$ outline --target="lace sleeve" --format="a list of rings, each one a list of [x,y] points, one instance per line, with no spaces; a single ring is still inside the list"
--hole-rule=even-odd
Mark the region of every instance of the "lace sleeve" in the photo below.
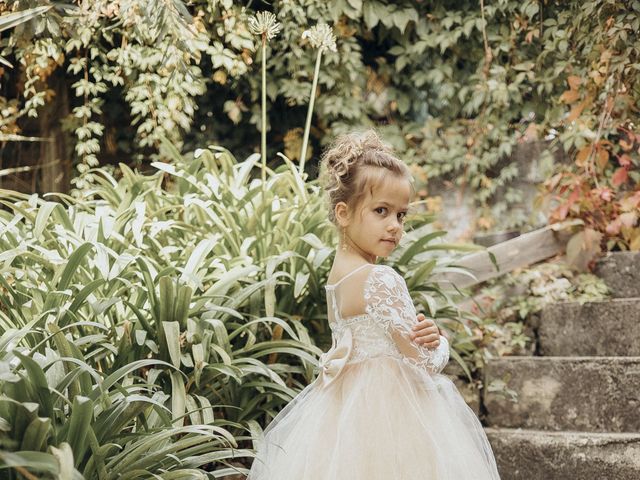
[[[410,296],[404,279],[389,266],[381,265],[376,265],[371,271],[365,284],[364,297],[368,314],[387,328],[406,364],[424,369],[432,373],[439,373],[445,366],[449,359],[449,345],[446,337],[440,336],[440,344],[437,349],[430,349],[416,343],[410,338],[411,328],[416,322],[417,313]]]

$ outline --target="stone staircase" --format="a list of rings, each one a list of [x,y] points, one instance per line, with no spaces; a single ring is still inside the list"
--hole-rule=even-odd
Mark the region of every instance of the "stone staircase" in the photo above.
[[[488,436],[493,448],[502,480],[640,480],[640,253],[611,253],[599,262],[595,273],[606,281],[615,298],[605,301],[580,304],[571,302],[555,304],[544,309],[533,326],[536,334],[538,356],[505,357],[491,361],[484,372],[486,382],[496,379],[507,380],[509,388],[518,392],[517,404],[485,389],[483,401]]]

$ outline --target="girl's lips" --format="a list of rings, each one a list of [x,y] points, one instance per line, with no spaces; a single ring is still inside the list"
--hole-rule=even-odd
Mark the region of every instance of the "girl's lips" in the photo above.
[[[381,241],[386,242],[394,245],[397,243],[394,240],[384,239]]]

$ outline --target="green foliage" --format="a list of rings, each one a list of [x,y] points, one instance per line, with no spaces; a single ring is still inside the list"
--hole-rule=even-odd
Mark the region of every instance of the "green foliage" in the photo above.
[[[509,274],[489,282],[477,290],[474,296],[475,302],[472,312],[483,316],[486,327],[482,336],[494,355],[516,355],[531,352],[534,347],[531,328],[532,317],[549,304],[572,301],[581,303],[602,300],[608,297],[609,291],[603,280],[590,273],[576,273],[566,262],[550,262],[539,264],[530,268],[519,269]]]
[[[185,3],[178,0],[153,4],[139,0],[108,2],[104,0],[58,10],[13,31],[10,39],[3,40],[3,55],[17,59],[24,93],[13,99],[11,119],[2,131],[19,133],[21,115],[36,114],[47,101],[46,87],[52,74],[59,68],[74,82],[73,112],[66,124],[75,131],[78,142],[77,153],[87,166],[95,164],[99,149],[104,155],[142,155],[158,149],[161,134],[192,147],[216,139],[234,151],[247,155],[258,145],[254,129],[260,122],[260,77],[255,54],[262,41],[250,33],[247,20],[257,10],[272,9],[283,29],[268,45],[266,86],[274,150],[284,151],[292,160],[298,160],[305,112],[315,65],[301,32],[320,22],[331,22],[337,37],[337,51],[325,53],[326,69],[319,74],[311,143],[314,158],[327,136],[361,125],[382,124],[382,133],[406,159],[416,163],[419,182],[437,178],[455,182],[474,193],[480,229],[521,225],[528,220],[511,207],[522,200],[514,181],[525,175],[510,157],[516,146],[532,141],[547,143],[549,148],[537,168],[543,176],[549,169],[552,151],[561,149],[572,155],[595,130],[591,117],[598,117],[604,98],[600,95],[572,123],[564,95],[566,81],[572,74],[608,85],[625,87],[629,108],[619,113],[619,125],[631,120],[636,126],[638,97],[637,23],[640,2],[559,2],[549,1],[449,2],[320,0],[284,1],[246,5],[242,2],[207,0]],[[610,69],[598,74],[597,56],[603,45],[610,54]],[[606,124],[599,134],[602,141],[618,138]],[[20,11],[24,2],[13,1],[9,8]],[[628,154],[637,165],[637,152]],[[280,161],[271,155],[272,165]]]
[[[232,406],[226,415],[250,418],[261,415],[261,403],[274,392],[255,392],[262,386],[247,381],[248,392],[228,381],[252,375],[274,377],[272,371],[259,360],[279,351],[301,357],[307,378],[315,359],[308,352],[317,353],[299,319],[290,327],[280,319],[296,309],[301,315],[317,316],[320,306],[301,297],[318,291],[321,283],[314,267],[332,252],[313,231],[316,225],[325,225],[317,198],[309,195],[299,177],[283,172],[271,175],[266,193],[249,176],[257,157],[238,163],[224,150],[214,151],[198,151],[198,157],[187,164],[154,164],[159,171],[151,176],[138,175],[123,165],[123,179],[119,182],[101,172],[98,185],[80,203],[67,199],[73,206],[68,208],[32,197],[5,203],[19,216],[6,219],[6,223],[21,229],[2,241],[12,280],[21,287],[11,305],[11,317],[27,320],[54,315],[62,327],[73,320],[96,321],[111,326],[120,355],[112,361],[115,366],[151,356],[189,373],[195,388],[201,388],[200,380],[236,408],[249,401],[256,407],[239,412]],[[292,339],[273,344],[265,343],[278,325]],[[281,383],[277,388],[280,401],[289,400],[295,391]],[[294,295],[279,295],[283,285],[293,288]],[[158,379],[168,388],[173,379],[166,374]],[[167,191],[159,188],[166,174],[170,187]],[[277,373],[287,374],[289,366],[284,364]],[[105,350],[97,358],[109,357]],[[30,302],[23,292],[30,291]],[[15,323],[6,318],[7,327]]]
[[[324,269],[313,267],[326,260],[333,249],[323,246],[322,233],[314,235],[314,226],[327,226],[316,195],[310,195],[292,164],[278,172],[270,172],[268,189],[249,177],[257,157],[238,163],[223,149],[200,151],[187,162],[176,156],[173,164],[156,163],[157,173],[145,177],[123,166],[123,178],[118,182],[105,172],[97,172],[98,185],[80,201],[63,197],[68,206],[3,190],[3,204],[14,213],[0,213],[3,274],[1,281],[0,331],[12,339],[10,351],[23,353],[22,363],[51,351],[70,361],[68,375],[45,388],[60,392],[55,418],[36,411],[34,418],[48,418],[62,429],[71,429],[76,395],[92,398],[96,411],[92,427],[97,438],[92,454],[75,452],[70,437],[52,434],[42,440],[42,453],[69,443],[74,467],[90,478],[108,478],[92,473],[99,459],[91,460],[98,453],[108,472],[130,472],[138,468],[154,472],[192,469],[214,462],[223,473],[225,460],[246,455],[242,449],[226,454],[215,438],[228,439],[231,449],[250,439],[246,434],[271,417],[310,380],[320,350],[312,344],[302,319],[311,326],[322,304],[308,299],[310,292],[317,298]],[[22,433],[11,429],[4,443],[16,456],[2,457],[6,465],[15,465],[24,457],[17,442]],[[0,383],[8,398],[27,404],[35,399],[21,396],[3,379]],[[124,420],[115,437],[106,434],[107,417]],[[117,414],[134,400],[141,407],[129,417]],[[42,365],[46,371],[62,361],[52,358]],[[7,365],[7,370],[17,379],[20,367]],[[25,382],[41,379],[42,374],[21,376]],[[156,436],[136,438],[141,429]],[[166,143],[167,155],[177,154],[170,143]],[[3,413],[2,417],[11,424],[13,417]],[[103,412],[105,401],[114,408]],[[182,453],[182,443],[190,446]]]
[[[106,326],[83,322],[67,325],[66,332],[79,329],[96,333],[75,339],[52,323],[34,321],[20,329],[7,329],[0,339],[2,346],[0,395],[0,416],[2,420],[0,466],[4,478],[18,478],[11,471],[47,473],[53,478],[98,478],[102,479],[133,478],[140,475],[156,475],[160,478],[170,478],[177,473],[195,478],[207,478],[201,467],[215,459],[219,462],[248,454],[237,448],[236,440],[226,428],[233,423],[220,419],[214,420],[211,405],[203,405],[203,412],[212,418],[206,425],[179,426],[171,424],[171,414],[163,404],[159,387],[137,374],[142,370],[163,365],[158,360],[138,360],[123,367],[106,372],[100,369],[106,363],[94,361],[90,356],[97,350],[113,348]],[[93,343],[93,351],[82,354],[80,341]],[[30,340],[38,342],[34,348],[19,348],[19,344],[28,344]],[[180,380],[182,374],[174,372]]]
[[[51,8],[51,6],[40,6],[42,7],[33,8],[22,11],[11,13],[4,15],[0,18],[0,32],[7,30],[30,20],[42,14]],[[12,68],[12,65],[0,56],[0,63]]]

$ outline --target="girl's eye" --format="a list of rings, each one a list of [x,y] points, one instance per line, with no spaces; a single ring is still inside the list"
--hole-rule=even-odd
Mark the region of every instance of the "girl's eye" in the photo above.
[[[379,207],[375,209],[375,211],[382,214],[383,212],[380,211],[386,211],[386,207]]]
[[[406,216],[406,212],[400,212],[398,215],[399,219],[404,221]]]

